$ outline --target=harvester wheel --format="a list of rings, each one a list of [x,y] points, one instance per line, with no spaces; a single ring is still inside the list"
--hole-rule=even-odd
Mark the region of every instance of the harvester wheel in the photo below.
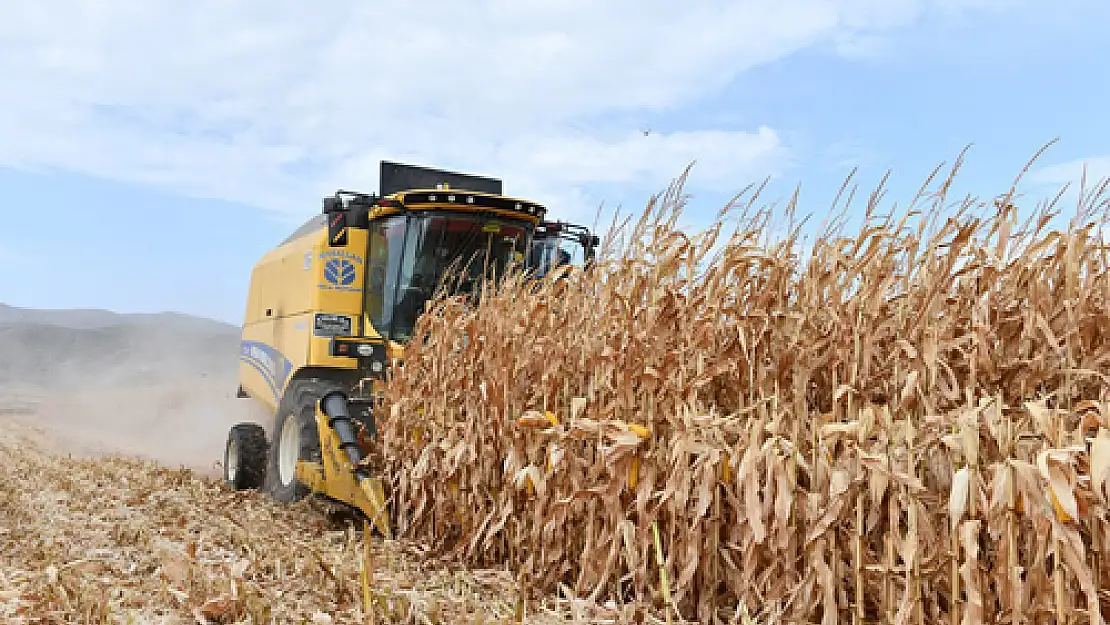
[[[241,423],[232,427],[229,433],[225,449],[224,462],[224,476],[226,483],[237,490],[262,488],[265,479],[268,448],[265,432],[261,425],[253,423]]]
[[[273,430],[273,442],[270,448],[267,476],[268,488],[274,498],[283,502],[293,502],[303,498],[309,494],[309,488],[297,480],[295,475],[296,463],[300,460],[321,462],[320,444],[315,416],[317,403],[326,392],[343,387],[330,381],[312,378],[294,380],[289,386],[280,404]]]

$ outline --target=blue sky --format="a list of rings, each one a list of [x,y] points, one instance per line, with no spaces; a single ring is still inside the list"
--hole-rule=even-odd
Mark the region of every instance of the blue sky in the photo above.
[[[70,2],[46,0],[0,7],[0,290],[0,302],[31,307],[96,307],[127,312],[180,311],[239,323],[250,269],[256,258],[320,208],[319,198],[339,187],[375,190],[378,160],[385,158],[499,176],[510,193],[544,200],[556,216],[590,221],[599,202],[635,211],[694,159],[688,220],[701,224],[745,185],[773,175],[772,199],[802,185],[802,211],[822,216],[845,175],[855,166],[864,191],[892,168],[889,201],[905,202],[932,168],[973,144],[959,189],[990,197],[1002,192],[1042,143],[1060,140],[1036,165],[1023,191],[1038,199],[1078,176],[1084,161],[1094,176],[1110,175],[1110,74],[1104,29],[1110,10],[1105,1],[933,0],[709,0],[681,5],[660,0],[588,3],[583,0],[526,3],[486,0],[466,4],[333,1],[320,10],[298,2]]]

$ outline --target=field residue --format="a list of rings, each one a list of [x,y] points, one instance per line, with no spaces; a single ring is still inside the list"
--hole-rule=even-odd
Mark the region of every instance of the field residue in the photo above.
[[[0,439],[0,592],[0,622],[13,624],[108,623],[484,623],[509,622],[517,612],[517,582],[508,571],[495,570],[458,571],[427,557],[418,546],[373,539],[369,568],[370,609],[365,609],[361,572],[364,544],[359,524],[311,504],[282,506],[255,492],[235,492],[188,469],[170,469],[148,461],[120,458],[79,458],[50,454],[44,446],[51,441],[47,433],[7,423]],[[576,609],[566,603],[528,608],[526,623],[564,622]],[[576,611],[582,622],[596,622],[608,612],[583,606]]]

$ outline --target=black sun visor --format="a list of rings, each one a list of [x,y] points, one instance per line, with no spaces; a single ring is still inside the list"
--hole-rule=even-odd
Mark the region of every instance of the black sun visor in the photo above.
[[[383,160],[380,165],[379,196],[385,197],[398,192],[416,189],[437,189],[445,183],[451,190],[470,191],[503,196],[502,181],[498,179],[410,165]]]

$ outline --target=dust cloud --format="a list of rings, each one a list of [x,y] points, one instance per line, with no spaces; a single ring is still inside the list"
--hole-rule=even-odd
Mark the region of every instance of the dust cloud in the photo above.
[[[39,432],[44,444],[59,453],[85,457],[128,456],[152,460],[169,467],[186,467],[208,476],[220,476],[227,430],[237,422],[252,421],[269,428],[269,416],[254,400],[236,398],[239,330],[234,326],[177,315],[117,315],[98,311],[94,316],[68,310],[63,318],[54,311],[21,310],[18,318],[0,316],[0,425],[29,427]]]
[[[228,429],[240,421],[254,421],[265,424],[265,417],[252,401],[229,397],[225,386],[195,384],[171,384],[135,389],[107,389],[100,391],[84,391],[68,394],[61,392],[43,397],[19,418],[42,430],[59,445],[55,451],[90,457],[121,455],[150,459],[170,467],[184,466],[214,477],[220,476],[224,445]]]

